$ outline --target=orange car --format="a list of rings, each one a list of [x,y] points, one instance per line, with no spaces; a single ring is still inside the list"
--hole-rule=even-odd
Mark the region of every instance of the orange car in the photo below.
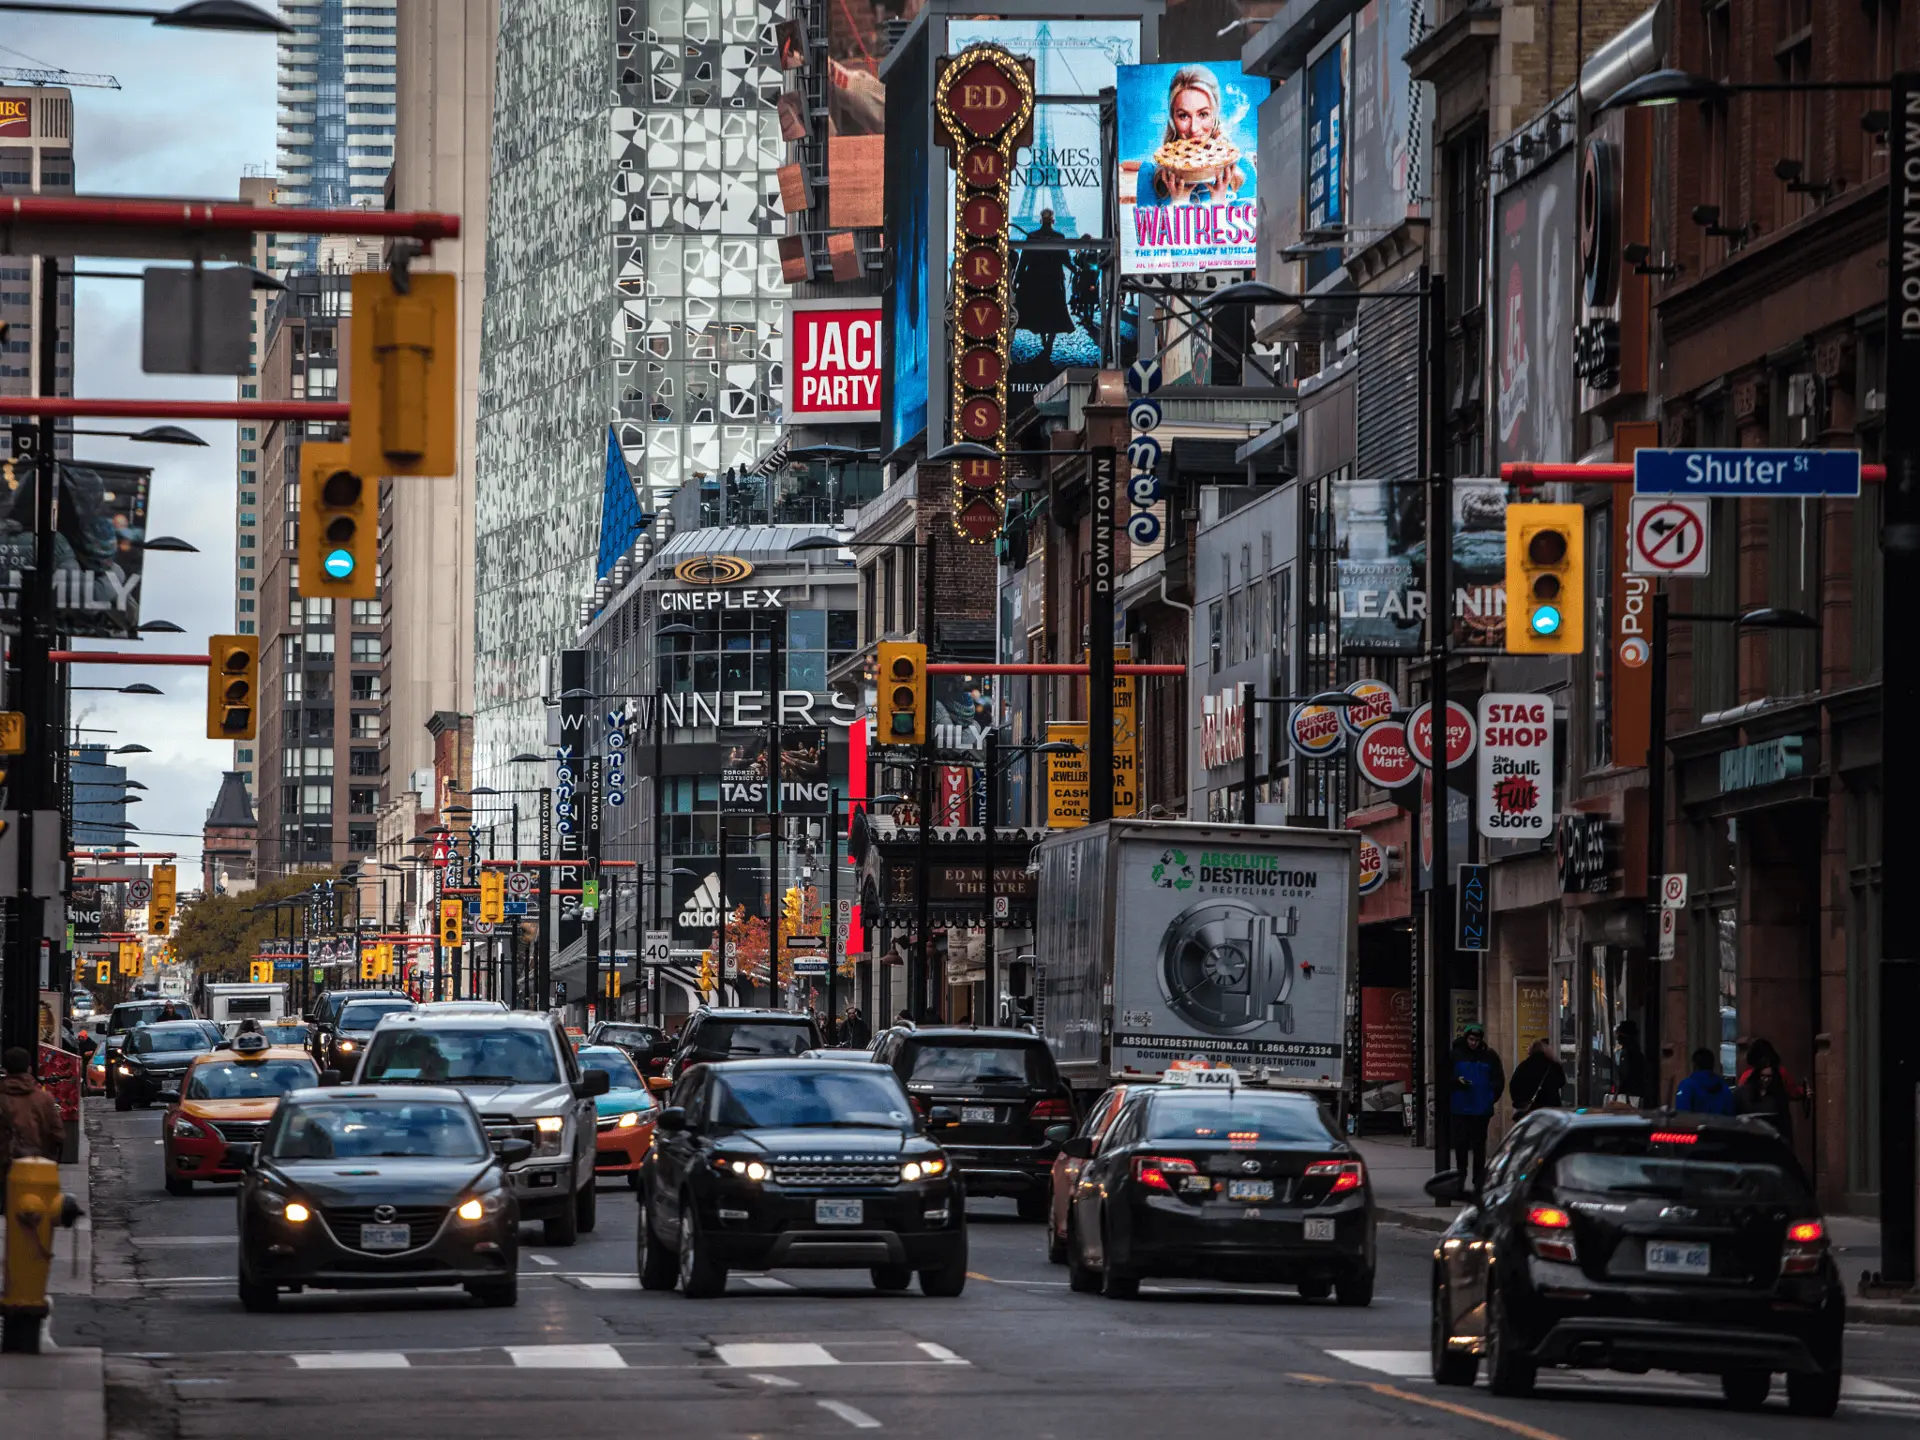
[[[301,1047],[268,1045],[264,1036],[248,1034],[235,1037],[233,1048],[196,1056],[182,1079],[180,1091],[162,1093],[169,1106],[162,1124],[166,1190],[173,1195],[190,1194],[196,1181],[238,1182],[243,1173],[225,1161],[228,1144],[259,1142],[285,1093],[320,1084],[319,1072],[311,1056]]]
[[[1048,1260],[1056,1264],[1067,1264],[1069,1241],[1067,1227],[1071,1198],[1086,1161],[1060,1154],[1052,1162],[1047,1238]],[[1123,1084],[1114,1086],[1104,1092],[1088,1113],[1077,1134],[1091,1138],[1096,1150],[1116,1116],[1130,1088]]]
[[[639,1189],[639,1169],[649,1150],[660,1106],[641,1079],[628,1052],[610,1045],[589,1045],[580,1047],[577,1058],[582,1069],[600,1069],[609,1073],[610,1090],[597,1098],[596,1177],[625,1175],[631,1188]]]

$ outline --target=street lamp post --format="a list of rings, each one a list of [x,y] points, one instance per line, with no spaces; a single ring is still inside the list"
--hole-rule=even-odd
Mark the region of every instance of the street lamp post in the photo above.
[[[1255,823],[1257,713],[1260,705],[1320,705],[1332,708],[1356,708],[1370,703],[1365,699],[1343,691],[1329,691],[1310,696],[1275,696],[1261,697],[1254,694],[1255,682],[1242,682],[1242,786],[1241,821],[1245,824]],[[1268,780],[1272,777],[1271,759],[1267,768]]]
[[[985,789],[984,862],[985,983],[989,1025],[998,1023],[997,933],[994,914],[996,885],[994,848],[996,841],[998,795],[998,781],[1004,754],[1008,763],[1023,756],[1078,754],[1081,748],[1063,740],[1016,746],[1000,747],[997,723],[986,731],[983,785]]]

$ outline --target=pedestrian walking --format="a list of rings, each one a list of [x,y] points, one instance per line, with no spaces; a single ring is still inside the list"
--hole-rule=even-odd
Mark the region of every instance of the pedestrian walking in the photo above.
[[[38,1157],[58,1161],[64,1144],[64,1125],[55,1099],[39,1085],[32,1071],[32,1058],[24,1046],[8,1048],[0,1058],[5,1074],[0,1083],[0,1197],[4,1197],[12,1159]]]
[[[1484,1180],[1487,1133],[1497,1100],[1505,1088],[1506,1076],[1498,1055],[1486,1044],[1484,1026],[1471,1022],[1463,1028],[1452,1049],[1451,1144],[1456,1169],[1465,1177],[1471,1164],[1471,1186],[1477,1194]]]
[[[1508,1094],[1513,1104],[1516,1119],[1540,1109],[1557,1108],[1561,1105],[1566,1079],[1564,1069],[1552,1055],[1549,1040],[1542,1038],[1533,1042],[1525,1059],[1516,1066],[1508,1086]]]
[[[895,1027],[910,1029],[914,1028],[914,1023],[908,1011],[902,1008],[897,1014],[894,1020]]]
[[[1646,1059],[1640,1045],[1637,1024],[1630,1020],[1621,1022],[1615,1027],[1614,1038],[1616,1043],[1614,1075],[1612,1094],[1634,1107],[1645,1108],[1655,1102],[1654,1089]]]
[[[1764,1038],[1757,1038],[1749,1045],[1747,1053],[1748,1069],[1742,1073],[1735,1098],[1737,1114],[1756,1115],[1772,1126],[1790,1147],[1793,1142],[1792,1104],[1806,1101],[1806,1089],[1782,1064],[1776,1048]]]
[[[1673,1108],[1677,1111],[1731,1116],[1736,1113],[1736,1098],[1734,1089],[1718,1071],[1715,1054],[1711,1049],[1703,1047],[1692,1052],[1693,1071],[1680,1082],[1676,1090]]]
[[[843,1017],[841,1024],[842,1033],[847,1046],[856,1049],[867,1049],[871,1041],[871,1028],[857,1006],[849,1006]]]

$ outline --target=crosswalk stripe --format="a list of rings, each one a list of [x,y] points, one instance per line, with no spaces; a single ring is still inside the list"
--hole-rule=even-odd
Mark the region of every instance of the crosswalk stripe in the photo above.
[[[770,1369],[839,1365],[840,1361],[823,1346],[812,1342],[733,1342],[715,1345],[715,1353],[724,1365],[735,1368]]]
[[[583,1289],[598,1291],[632,1291],[641,1289],[638,1277],[630,1275],[575,1275],[565,1277]]]
[[[1426,1351],[1404,1350],[1330,1350],[1325,1352],[1333,1359],[1401,1379],[1422,1378],[1430,1374],[1430,1360]]]
[[[1541,1384],[1565,1384],[1638,1389],[1668,1389],[1690,1391],[1716,1386],[1712,1376],[1656,1371],[1641,1375],[1601,1370],[1570,1370],[1546,1369],[1540,1375]],[[1326,1350],[1330,1358],[1400,1380],[1427,1380],[1430,1376],[1430,1358],[1425,1350]],[[1920,1392],[1861,1377],[1844,1376],[1841,1395],[1851,1401],[1874,1402],[1895,1407],[1920,1403]]]
[[[627,1369],[627,1362],[611,1344],[573,1344],[538,1346],[509,1346],[504,1348],[516,1366],[523,1368],[595,1369]]]
[[[791,1290],[795,1288],[787,1282],[771,1276],[763,1275],[746,1275],[741,1278],[750,1287],[766,1290]]]
[[[291,1357],[297,1368],[309,1370],[375,1369],[393,1369],[410,1368],[411,1363],[406,1354],[390,1351],[348,1351],[296,1354]]]

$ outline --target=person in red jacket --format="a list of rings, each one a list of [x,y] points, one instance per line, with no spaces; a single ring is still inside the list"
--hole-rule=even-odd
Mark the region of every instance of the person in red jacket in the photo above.
[[[1782,1064],[1777,1049],[1765,1038],[1756,1038],[1748,1047],[1747,1068],[1741,1075],[1735,1098],[1737,1113],[1757,1115],[1773,1127],[1790,1147],[1793,1142],[1792,1104],[1806,1105],[1807,1090]]]

